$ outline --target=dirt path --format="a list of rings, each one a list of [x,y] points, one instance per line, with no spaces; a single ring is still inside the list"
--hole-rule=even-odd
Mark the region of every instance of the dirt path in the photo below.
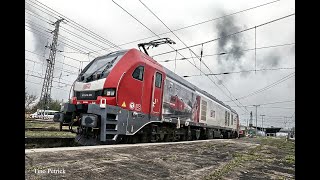
[[[206,142],[200,142],[188,144],[173,144],[146,146],[122,147],[118,147],[103,149],[94,149],[63,151],[30,153],[26,154],[25,162],[26,166],[25,175],[26,179],[132,179],[221,179],[294,179],[294,143],[281,140],[269,139],[245,139],[223,140],[214,140]],[[56,173],[59,169],[61,173]]]

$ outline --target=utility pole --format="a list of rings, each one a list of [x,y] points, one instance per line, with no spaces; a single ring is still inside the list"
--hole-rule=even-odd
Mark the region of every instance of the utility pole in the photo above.
[[[287,118],[291,118],[289,117],[284,116],[284,125],[285,125],[284,129],[286,129],[287,119]]]
[[[286,141],[287,140],[289,139],[289,132],[286,130],[287,118],[291,118],[289,117],[284,116],[284,123],[285,127],[283,128],[287,131],[285,132],[288,132]]]
[[[251,128],[253,124],[252,121],[252,110],[250,113],[250,120],[249,125]]]
[[[258,131],[257,130],[257,107],[261,106],[259,105],[252,105],[256,107],[256,136]]]
[[[248,119],[246,119],[246,125],[248,129]]]
[[[48,108],[51,98],[51,92],[53,76],[55,62],[56,50],[57,45],[59,28],[60,22],[64,20],[65,19],[59,19],[52,25],[55,25],[55,30],[52,31],[53,35],[53,40],[50,46],[49,45],[50,51],[49,58],[45,60],[47,60],[47,66],[45,75],[42,88],[40,99],[40,104],[43,108],[43,110],[46,110]]]
[[[260,115],[262,118],[262,132],[263,130],[263,117],[266,115]]]

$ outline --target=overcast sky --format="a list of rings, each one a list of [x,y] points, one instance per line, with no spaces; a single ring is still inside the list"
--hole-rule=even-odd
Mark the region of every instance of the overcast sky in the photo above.
[[[52,93],[53,99],[68,100],[70,86],[77,76],[81,64],[78,60],[83,61],[83,67],[95,57],[108,53],[111,50],[100,50],[109,48],[107,41],[119,45],[145,38],[150,38],[120,46],[123,49],[138,48],[136,44],[157,39],[153,33],[160,34],[170,31],[140,2],[142,2],[151,10],[172,30],[181,28],[206,21],[208,22],[173,32],[180,38],[180,40],[171,33],[160,35],[161,39],[166,36],[176,42],[172,47],[178,49],[185,47],[181,40],[188,46],[205,42],[226,35],[262,24],[295,13],[295,2],[291,0],[282,0],[263,6],[220,19],[212,20],[216,18],[271,2],[273,0],[203,0],[199,1],[189,0],[129,0],[116,0],[114,1],[150,29],[149,30],[134,19],[112,1],[98,0],[87,1],[83,0],[51,0],[27,0],[25,6],[25,51],[26,85],[28,93],[40,96],[46,65],[45,58],[49,58],[49,49],[44,47],[52,42],[52,34],[48,33],[55,27],[44,21],[55,22],[57,16],[48,10],[43,9],[48,7],[75,22],[65,21],[61,23],[57,49],[62,52],[57,52]],[[218,73],[242,71],[255,69],[255,50],[242,51],[255,48],[255,38],[257,48],[278,45],[285,45],[276,47],[256,50],[256,69],[267,69],[292,68],[287,69],[228,74],[213,76],[209,76],[215,83],[211,82],[207,76],[200,76],[186,77],[187,80],[225,102],[237,111],[240,116],[240,122],[244,125],[250,116],[245,109],[236,106],[272,103],[258,107],[258,126],[261,126],[261,114],[265,115],[263,124],[265,128],[271,126],[284,127],[284,116],[293,117],[285,126],[290,127],[294,126],[295,98],[295,79],[294,75],[295,59],[295,40],[295,16],[291,16],[256,28],[256,38],[254,29],[232,36],[204,44],[202,61],[209,67],[210,71],[202,64],[200,69],[205,73]],[[153,57],[161,64],[181,76],[190,75],[199,75],[200,62],[198,58],[178,61],[176,67],[174,61],[164,62],[160,61],[179,59],[183,56],[187,58],[194,55],[187,49],[179,51],[181,55],[175,53],[175,52]],[[167,45],[162,45],[148,51],[150,56],[173,50]],[[194,53],[200,56],[201,46],[196,46],[191,48]],[[258,93],[251,94],[282,79],[279,83]],[[247,111],[253,111],[255,126],[255,110],[254,106],[248,106]],[[74,22],[90,30],[90,34],[75,25]],[[89,36],[93,32],[100,36],[97,40]],[[222,52],[228,53],[223,55],[205,56]],[[98,53],[84,54],[99,49]],[[291,101],[283,103],[275,103],[273,102]],[[233,102],[229,99],[239,98]]]

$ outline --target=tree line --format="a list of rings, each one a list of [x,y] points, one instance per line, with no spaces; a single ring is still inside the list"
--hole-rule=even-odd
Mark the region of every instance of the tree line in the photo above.
[[[43,109],[43,107],[41,105],[40,101],[37,102],[38,97],[36,95],[30,94],[29,93],[25,91],[25,112],[28,113],[33,113],[37,111],[37,109]],[[61,107],[61,103],[63,103],[63,101],[59,100],[53,100],[51,97],[50,99],[49,108],[47,109],[53,110],[60,111]]]

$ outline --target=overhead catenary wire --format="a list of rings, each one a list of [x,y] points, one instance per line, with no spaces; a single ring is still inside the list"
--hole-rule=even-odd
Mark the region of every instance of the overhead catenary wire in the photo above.
[[[80,43],[74,41],[64,36],[62,36],[59,32],[59,36],[60,40],[62,37],[66,42],[70,43],[69,45],[71,46],[70,44],[72,44],[72,47],[73,47],[78,51],[83,53],[86,54],[86,51],[90,51],[91,49],[85,46],[80,44]],[[35,23],[32,24],[37,26],[37,28],[44,30],[44,31],[49,33],[50,32],[46,31],[46,27],[40,25]],[[33,27],[31,27],[27,25],[26,26],[32,29],[36,29]],[[62,41],[63,44],[67,44],[66,43]],[[92,57],[96,57],[94,56],[92,55]],[[75,47],[76,45],[77,47],[77,48]],[[101,55],[100,52],[99,55]],[[29,24],[31,25],[30,22]],[[61,43],[61,40],[60,41]]]
[[[30,31],[32,32],[47,38],[49,37],[50,38],[52,37],[48,36],[48,34],[42,32],[36,29],[29,26],[27,26],[28,28],[33,29],[32,30],[28,30],[30,29],[26,29],[24,30]],[[75,47],[68,44],[64,42],[61,41],[59,42],[70,48],[71,49],[75,50],[81,53],[85,54],[86,52]],[[45,36],[41,35],[42,34],[46,35]],[[35,32],[36,30],[37,32]],[[39,33],[37,33],[38,31]],[[41,34],[39,34],[40,32]]]
[[[87,62],[89,61],[84,61],[77,59],[74,58],[69,56],[66,56],[58,51],[57,54],[58,54],[64,57],[65,58],[67,58],[75,61],[82,62]],[[33,51],[27,50],[25,50],[25,51],[38,55],[42,57],[46,57],[43,55],[41,55]]]
[[[28,29],[26,29],[24,30],[30,31],[38,35],[43,37],[48,38],[48,35],[40,31],[33,29],[34,30],[39,32],[39,33],[32,31]],[[66,56],[60,52],[58,50],[56,53],[61,55],[66,58],[81,62],[87,62],[89,61],[85,61],[79,60],[75,58],[69,57],[71,56]],[[63,42],[61,43],[64,44],[66,46],[72,48],[70,49],[74,49],[73,47],[68,44],[67,44]],[[41,34],[45,34],[46,36],[41,35]]]
[[[258,8],[275,3],[275,2],[279,2],[281,0],[275,0],[277,1],[273,1],[262,4],[255,6],[242,10],[229,14],[215,18],[207,20],[193,24],[176,29],[172,30],[174,32],[189,28],[203,24],[214,21],[225,18],[231,16],[241,13]],[[154,36],[151,36],[144,38],[128,42],[120,44],[117,46],[122,46],[138,42],[140,42],[140,41],[152,38],[157,37],[157,35],[152,35]],[[167,31],[169,32],[166,32],[158,34],[159,36],[162,35],[166,34],[171,33],[171,31]],[[95,52],[104,50],[106,49],[96,50]]]
[[[56,61],[62,64],[73,68],[78,69],[78,67],[70,65],[71,64],[67,64],[63,62],[59,61]],[[43,55],[41,55],[37,53],[27,50],[24,50],[30,53],[32,53],[44,58],[46,57]],[[64,55],[64,57],[65,57],[65,56]]]
[[[179,39],[179,41],[183,43],[186,47],[187,48],[200,60],[200,66],[201,64],[201,62],[206,66],[208,70],[212,73],[217,80],[221,80],[220,79],[216,77],[217,76],[213,74],[211,70],[205,63],[201,61],[201,58],[197,57],[199,56],[193,52],[178,36],[173,32],[172,31],[156,14],[149,8],[140,0],[138,1],[149,10],[163,25],[167,27],[174,36]],[[259,25],[254,27],[256,33],[256,28],[270,23],[273,22],[283,19],[292,15],[287,15],[289,16],[282,17],[275,20],[270,21]],[[229,89],[222,83],[221,83],[224,88],[230,93],[230,96],[233,96]],[[240,101],[237,100],[239,99],[234,99],[238,102],[242,105]],[[233,35],[237,34],[240,32],[235,32],[237,33],[230,34]],[[236,104],[232,98],[230,98],[232,102],[234,102]],[[204,42],[200,45],[203,47]],[[224,36],[227,37],[231,35],[229,35]],[[256,49],[256,44],[255,46],[255,51]],[[217,39],[221,39],[221,37]],[[249,111],[245,108],[247,111],[247,112]],[[208,40],[206,43],[209,42]],[[250,29],[249,27],[248,31]],[[201,69],[200,72],[201,74]],[[218,85],[217,87],[219,87]],[[255,68],[256,70],[256,67]]]
[[[69,73],[73,75],[76,75],[77,72],[73,71],[71,71],[57,67],[54,67],[61,70],[62,71]],[[25,60],[40,64],[44,64],[43,65],[45,64],[42,62],[40,62],[26,58],[25,59]]]
[[[255,104],[258,105],[262,105],[260,106],[265,105],[274,104],[285,103],[289,102],[293,102],[296,100],[288,100],[284,101],[281,101],[271,102],[259,104]],[[244,105],[247,106],[253,106],[253,104],[251,105]]]
[[[255,48],[252,48],[243,50],[239,50],[239,52],[243,52],[255,50],[256,49],[256,50],[263,49],[267,49],[271,48],[280,47],[286,46],[295,45],[295,43],[288,43],[286,44],[281,44],[266,46]],[[220,52],[222,53],[217,53],[213,54],[203,55],[202,57],[218,56],[222,55],[229,54],[228,52]],[[191,57],[177,59],[175,60],[181,61],[185,61],[183,60],[194,58],[192,55]],[[175,61],[173,60],[165,60],[161,61],[157,61],[160,62],[166,62]]]
[[[33,14],[26,12],[29,14],[40,19],[41,20],[50,24],[48,21],[51,21],[46,18],[43,18],[43,16],[41,16],[38,14],[34,12],[27,9],[25,10],[27,10],[33,13],[35,14]],[[78,51],[73,53],[89,54],[86,52],[82,52],[76,49],[72,48],[71,49]],[[63,28],[62,26],[63,31],[67,28]],[[83,38],[78,38],[81,39],[83,40]],[[91,56],[94,57],[96,56]],[[42,18],[39,18],[40,17]]]
[[[235,35],[240,33],[244,33],[243,32],[251,30],[257,27],[259,27],[275,22],[292,16],[296,14],[294,13],[287,15],[270,21],[263,23],[253,27],[247,28],[243,30],[223,36],[207,41],[200,43],[196,44],[186,47],[178,49],[176,50],[179,51],[189,48],[199,46],[203,44],[206,44],[211,42],[216,41],[220,39]],[[166,52],[161,53],[151,56],[153,57],[162,55],[174,52],[175,51],[168,51]]]
[[[42,83],[37,83],[32,81],[26,80],[24,81],[26,82],[30,82],[28,83],[36,84],[42,86]],[[55,87],[57,86],[52,86],[52,88],[65,91],[68,92],[68,90],[60,88]]]
[[[69,82],[73,82],[74,81],[70,81],[62,78],[61,79],[62,71],[59,77],[52,77],[55,79],[59,78],[57,79],[65,81]],[[36,73],[40,75],[44,75],[42,74],[41,74],[35,71],[31,70],[25,69],[27,72]],[[29,75],[31,74],[26,73],[26,76],[28,74]],[[59,83],[60,83],[60,82],[59,81]]]
[[[231,72],[216,73],[210,74],[211,73],[204,74],[208,76],[213,75],[224,75],[238,73],[252,72],[255,71],[253,72],[262,71],[267,71],[282,70],[286,70],[295,69],[295,67],[290,67],[286,68],[276,68],[266,69],[250,70],[235,71]],[[196,75],[185,75],[182,77],[191,77],[198,76],[202,76],[204,75],[200,75],[194,74]]]
[[[293,107],[274,107],[270,106],[272,107],[268,106],[261,106],[261,108],[269,108],[282,109],[296,109]],[[251,108],[256,108],[253,106],[246,106],[244,107]],[[231,107],[233,107],[232,105]]]
[[[44,79],[43,77],[31,74],[29,74],[27,75],[32,76],[37,78]],[[71,84],[64,83],[57,81],[52,80],[54,81],[52,82],[62,83],[60,84],[65,84],[67,86],[71,86]]]
[[[112,2],[122,9],[124,11],[138,22],[146,28],[155,35],[159,38],[161,37],[155,33],[149,28],[139,20],[130,13],[117,3],[113,0],[112,1]],[[220,87],[216,85],[214,81],[212,80],[207,76],[219,89],[223,91]],[[170,45],[168,43],[168,47],[169,46],[173,49],[175,50],[175,48],[174,48]],[[182,55],[180,56],[185,57],[179,52],[178,51],[179,55]],[[189,60],[188,62],[193,65]],[[200,68],[198,68],[195,66],[198,70]],[[229,97],[228,95],[225,96]],[[240,107],[239,108],[242,110]],[[232,99],[231,97],[230,99]]]
[[[105,48],[105,47],[98,44],[92,41],[87,39],[87,38],[82,37],[82,36],[77,34],[74,32],[73,32],[70,30],[62,26],[60,28],[62,31],[67,33],[75,37],[76,37],[81,40],[85,42],[87,42],[87,43],[99,48]],[[36,17],[40,20],[46,23],[50,24],[50,22],[44,18],[44,19],[38,17],[42,17],[39,15],[38,16],[34,16]],[[32,21],[28,19],[25,19],[29,22],[32,22],[33,24],[37,24],[38,26],[42,26],[43,28],[43,26],[33,22]]]
[[[278,80],[277,81],[270,84],[264,87],[249,94],[238,98],[236,99],[240,100],[238,99],[243,99],[257,94],[262,92],[275,86],[295,76],[294,74],[296,73],[294,72],[292,73],[291,73],[288,75]],[[228,102],[227,100],[226,102]]]
[[[81,25],[67,17],[63,15],[49,7],[42,3],[36,0],[32,1],[28,0],[34,4],[32,6],[37,9],[42,11],[50,16],[55,17],[55,18],[60,17],[64,18],[68,22],[67,25],[95,39],[111,47],[113,47],[113,46],[121,50],[122,48],[115,44],[103,37],[95,33],[89,29]],[[44,11],[40,9],[44,9],[46,11]],[[27,4],[31,5],[30,3]]]
[[[196,53],[194,53],[194,51],[190,48],[188,48],[187,44],[180,39],[164,22],[154,13],[151,9],[140,0],[139,1],[140,3],[149,10],[149,12],[153,14],[169,31],[182,43],[185,44],[183,45],[189,49],[189,51],[190,51],[199,59],[200,63],[200,75],[201,73],[201,63],[204,64],[207,69],[212,73],[211,69],[202,61],[201,60],[201,56],[200,59]],[[228,88],[222,83],[221,83],[228,92],[229,92],[230,96],[232,96],[232,94]],[[224,93],[224,91],[217,85],[216,85],[224,94],[232,100],[232,97],[230,97]],[[202,45],[201,54],[202,56],[203,50],[203,43]],[[219,80],[220,82],[220,79],[215,76],[215,78]],[[209,80],[210,79],[212,81],[209,76],[207,76]],[[231,102],[233,102],[237,105],[234,101]],[[238,101],[240,104],[242,103]],[[240,106],[239,108],[241,109]]]

